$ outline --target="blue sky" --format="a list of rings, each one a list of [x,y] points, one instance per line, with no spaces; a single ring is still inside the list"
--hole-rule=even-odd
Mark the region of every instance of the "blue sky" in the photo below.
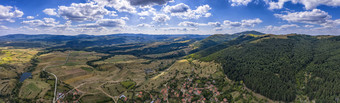
[[[0,35],[21,33],[28,34],[51,34],[70,35],[85,34],[100,35],[122,33],[166,34],[202,34],[233,33],[248,30],[255,30],[267,33],[278,34],[298,33],[302,34],[319,35],[339,35],[340,15],[340,0],[0,0]]]

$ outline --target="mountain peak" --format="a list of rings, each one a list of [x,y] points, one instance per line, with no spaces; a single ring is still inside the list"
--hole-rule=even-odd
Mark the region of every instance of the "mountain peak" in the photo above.
[[[265,33],[260,32],[256,31],[252,30],[254,31],[245,31],[237,33],[232,34],[235,35],[245,35],[249,34],[260,35],[264,35]]]

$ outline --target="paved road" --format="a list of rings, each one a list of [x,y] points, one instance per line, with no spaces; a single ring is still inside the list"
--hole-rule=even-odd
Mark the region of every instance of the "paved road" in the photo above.
[[[58,79],[56,75],[50,72],[46,71],[46,68],[52,67],[54,66],[47,66],[43,68],[43,72],[44,71],[54,76],[55,78],[55,87],[54,92],[53,103],[56,103],[57,87]],[[70,52],[67,57],[64,64],[59,65],[55,65],[58,66],[65,65],[67,62],[71,53],[72,52]]]
[[[46,71],[46,67],[47,68],[51,66],[47,66],[42,70],[54,76],[55,78],[55,85],[54,94],[53,103],[56,103],[55,98],[56,100],[56,96],[57,92],[56,94],[57,88],[57,83],[58,79],[56,75],[50,72]]]

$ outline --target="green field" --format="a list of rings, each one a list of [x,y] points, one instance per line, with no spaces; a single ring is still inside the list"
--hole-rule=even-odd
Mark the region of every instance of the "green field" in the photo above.
[[[25,80],[20,90],[19,96],[20,98],[31,99],[38,97],[40,93],[40,97],[44,96],[44,95],[50,87],[49,84],[46,83],[41,81],[33,80],[27,79],[29,80]]]

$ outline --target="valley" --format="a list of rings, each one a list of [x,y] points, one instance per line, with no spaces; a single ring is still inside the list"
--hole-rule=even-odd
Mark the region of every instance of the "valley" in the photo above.
[[[35,41],[38,45],[34,46],[16,45],[1,45],[1,75],[1,101],[8,102],[18,102],[22,103],[39,102],[45,103],[56,102],[106,103],[154,102],[159,103],[168,102],[172,103],[181,102],[212,102],[235,103],[269,103],[292,102],[334,102],[339,95],[338,80],[337,74],[340,73],[336,62],[339,48],[337,36],[311,36],[295,34],[281,35],[266,34],[254,31],[248,31],[234,34],[221,34],[209,36],[191,35],[126,35],[110,35],[105,37],[88,35],[70,36],[63,36],[45,35],[40,37],[44,39],[52,38],[64,38],[56,41],[40,41],[36,36],[18,40],[10,39],[6,36],[0,37],[13,43],[20,42]],[[18,81],[22,73],[32,73],[26,80]],[[24,35],[16,35],[18,39]]]

